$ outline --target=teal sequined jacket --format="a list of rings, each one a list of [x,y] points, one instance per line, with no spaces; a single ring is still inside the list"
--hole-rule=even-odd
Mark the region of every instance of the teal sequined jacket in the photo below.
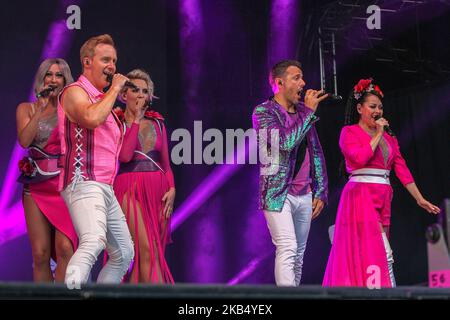
[[[260,173],[259,184],[260,198],[259,208],[264,210],[281,212],[293,178],[298,147],[303,139],[307,139],[308,152],[310,156],[313,198],[318,198],[326,203],[328,192],[328,181],[324,156],[314,124],[318,119],[314,112],[302,104],[298,104],[297,108],[303,108],[299,121],[290,127],[286,125],[287,117],[281,106],[272,100],[269,100],[255,107],[252,117],[253,123],[253,128],[259,133],[261,129],[266,129],[269,133],[265,139],[268,143],[261,144],[261,136],[258,134],[258,140],[259,148],[264,147],[269,155],[273,154],[270,144],[270,135],[273,129],[277,129],[279,138],[279,152],[278,161],[275,161],[276,157],[268,163],[264,164],[260,164]],[[277,172],[274,174],[268,174],[268,172]]]

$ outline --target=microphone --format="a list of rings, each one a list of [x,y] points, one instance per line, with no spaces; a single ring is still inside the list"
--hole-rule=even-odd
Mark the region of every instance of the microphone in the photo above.
[[[54,86],[50,85],[50,86],[44,89],[38,93],[36,94],[36,98],[45,97],[46,97],[53,91],[58,87]]]
[[[135,84],[130,81],[127,80],[124,85],[125,86],[129,87],[133,89],[138,89],[138,88]],[[109,73],[103,72],[106,76],[106,80],[110,83],[112,83],[113,76],[114,75]]]
[[[388,125],[386,125],[385,124],[384,129],[390,136],[395,136],[395,135]],[[378,115],[373,118],[376,120],[377,120],[381,118],[381,115]]]

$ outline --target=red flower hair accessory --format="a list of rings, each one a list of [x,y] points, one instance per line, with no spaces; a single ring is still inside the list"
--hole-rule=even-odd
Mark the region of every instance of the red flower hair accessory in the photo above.
[[[362,79],[354,86],[353,95],[356,100],[358,100],[362,97],[364,93],[375,91],[376,92],[382,97],[384,97],[384,93],[380,90],[379,86],[374,84],[372,78],[368,78],[370,79]]]

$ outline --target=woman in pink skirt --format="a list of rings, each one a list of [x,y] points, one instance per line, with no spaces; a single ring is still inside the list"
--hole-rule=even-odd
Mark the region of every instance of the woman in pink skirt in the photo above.
[[[355,86],[347,104],[346,119],[346,125],[341,132],[339,144],[345,159],[346,170],[349,174],[349,180],[343,189],[338,209],[332,246],[323,282],[323,286],[353,286],[375,288],[396,286],[392,265],[394,260],[388,240],[391,211],[392,190],[389,180],[390,170],[393,169],[401,182],[414,198],[418,205],[430,213],[439,214],[439,208],[424,199],[417,187],[411,174],[400,152],[398,142],[396,138],[387,133],[388,122],[383,117],[383,107],[382,102],[383,94],[378,86],[374,84],[372,79],[363,79]]]
[[[30,240],[33,258],[33,279],[37,282],[52,281],[63,282],[67,265],[77,245],[77,237],[67,208],[58,191],[58,176],[59,172],[57,164],[60,152],[60,143],[57,125],[57,96],[64,86],[74,82],[69,67],[63,59],[47,59],[41,63],[35,78],[34,88],[38,101],[21,103],[17,108],[16,116],[18,139],[21,146],[28,149],[29,155],[19,162],[19,167],[21,174],[18,181],[24,184],[23,195],[23,203],[28,233]],[[51,273],[50,260],[52,256],[57,262],[55,274]]]
[[[135,246],[135,256],[130,277],[130,282],[173,283],[173,279],[165,258],[165,248],[170,239],[170,218],[172,213],[175,196],[175,186],[168,153],[168,145],[166,131],[163,118],[159,113],[146,109],[153,99],[154,85],[148,74],[142,70],[136,69],[126,75],[136,87],[125,87],[120,97],[127,105],[124,113],[120,108],[115,111],[127,126],[123,146],[119,158],[121,162],[119,172],[114,184],[115,194],[124,211]]]

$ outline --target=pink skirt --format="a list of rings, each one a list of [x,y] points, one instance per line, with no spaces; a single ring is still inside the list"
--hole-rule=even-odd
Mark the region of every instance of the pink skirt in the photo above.
[[[135,226],[134,235],[135,254],[134,263],[135,273],[136,279],[131,279],[138,283],[140,254],[139,247],[139,220],[137,216],[136,204],[139,203],[142,211],[142,220],[145,226],[146,234],[150,249],[150,262],[149,277],[152,283],[175,283],[166,261],[165,256],[165,249],[167,244],[171,242],[170,233],[170,218],[166,219],[163,214],[164,206],[162,199],[165,193],[170,189],[165,175],[159,171],[153,172],[133,172],[123,173],[117,176],[114,185],[115,194],[122,207],[133,208]],[[127,221],[130,221],[130,212],[124,212]]]
[[[38,183],[28,184],[31,196],[41,211],[52,225],[59,231],[62,233],[71,241],[74,252],[78,245],[78,240],[76,232],[73,226],[71,218],[67,207],[58,190],[59,177],[58,176],[51,179]],[[53,248],[52,256],[55,257]]]
[[[380,287],[391,287],[386,253],[381,234],[380,224],[387,229],[390,223],[392,192],[391,185],[368,183],[348,182],[343,190],[338,209],[332,246],[322,286],[349,286],[366,287],[368,282],[373,280],[379,273]]]

